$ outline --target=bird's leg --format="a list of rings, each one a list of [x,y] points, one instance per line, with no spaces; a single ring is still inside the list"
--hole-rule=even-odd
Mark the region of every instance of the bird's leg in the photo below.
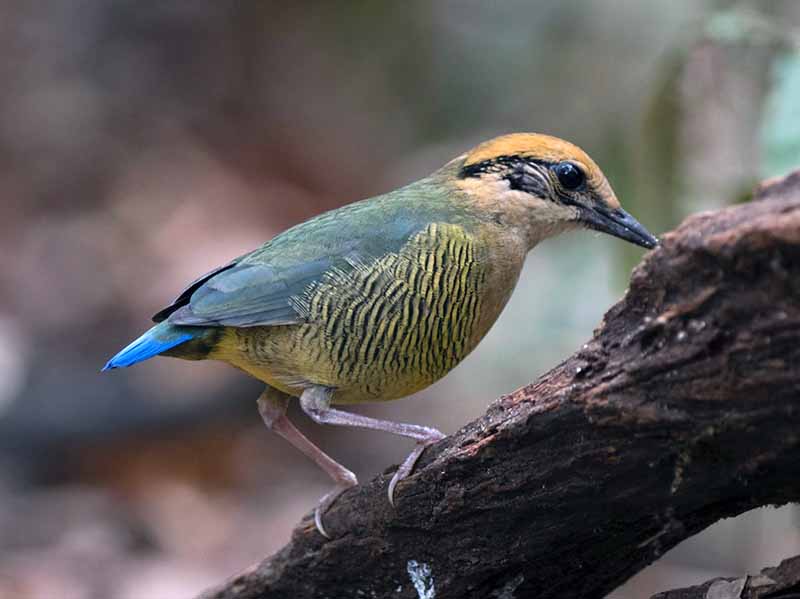
[[[334,480],[336,487],[321,498],[315,510],[314,517],[316,527],[323,536],[330,539],[322,523],[322,517],[324,513],[342,492],[358,484],[355,474],[334,460],[314,444],[300,431],[293,424],[285,414],[288,406],[289,396],[271,387],[267,387],[257,400],[258,409],[267,427],[277,433],[310,458]]]
[[[413,451],[409,454],[394,474],[389,484],[388,495],[390,503],[394,506],[394,500],[393,496],[396,485],[411,473],[418,459],[426,447],[444,438],[445,435],[436,429],[419,425],[393,422],[373,418],[336,409],[330,407],[332,390],[324,387],[310,387],[303,392],[300,399],[302,409],[317,423],[349,426],[386,432],[415,439],[417,444]]]

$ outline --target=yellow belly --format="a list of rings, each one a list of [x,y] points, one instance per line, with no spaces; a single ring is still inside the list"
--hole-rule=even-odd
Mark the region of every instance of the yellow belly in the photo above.
[[[308,354],[299,350],[285,352],[279,358],[276,353],[267,358],[261,351],[255,357],[252,352],[238,352],[238,356],[227,361],[256,378],[290,395],[299,396],[308,385],[321,385],[334,388],[333,403],[346,404],[392,400],[407,396],[425,388],[437,379],[445,375],[446,371],[434,378],[414,368],[389,372],[385,369],[373,366],[360,376],[340,375],[340,368],[329,358],[311,364],[307,358]],[[262,347],[272,344],[276,349],[293,347],[295,340],[285,338],[294,334],[286,335],[272,329],[256,334]],[[235,343],[241,343],[241,330],[234,333]]]

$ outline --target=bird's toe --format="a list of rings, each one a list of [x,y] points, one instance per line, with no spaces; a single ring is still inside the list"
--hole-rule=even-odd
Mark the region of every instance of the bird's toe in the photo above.
[[[328,539],[332,538],[325,528],[323,522],[323,517],[326,511],[333,505],[340,495],[350,488],[358,484],[356,476],[348,472],[349,477],[342,481],[331,491],[321,498],[314,512],[314,521],[316,528],[321,535]]]
[[[390,504],[394,507],[395,505],[394,494],[397,484],[411,474],[419,458],[427,447],[443,439],[446,435],[435,429],[430,429],[430,434],[426,439],[418,441],[417,445],[398,468],[390,481],[387,491]]]

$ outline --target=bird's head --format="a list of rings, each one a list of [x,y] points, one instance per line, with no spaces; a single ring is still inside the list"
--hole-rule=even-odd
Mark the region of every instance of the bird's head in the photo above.
[[[577,146],[553,136],[529,133],[516,133],[495,138],[479,145],[452,163],[458,170],[456,184],[468,198],[497,222],[524,231],[531,247],[545,238],[573,228],[585,227],[609,234],[646,248],[653,248],[659,241],[622,208],[606,178],[595,162]]]

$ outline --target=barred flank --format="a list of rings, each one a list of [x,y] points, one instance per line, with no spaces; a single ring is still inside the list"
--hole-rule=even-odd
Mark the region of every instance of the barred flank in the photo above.
[[[363,385],[365,390],[385,388],[392,381],[406,380],[409,388],[436,380],[455,366],[468,352],[470,339],[481,310],[481,293],[485,279],[472,238],[458,225],[432,224],[415,238],[399,253],[389,254],[368,264],[356,264],[351,272],[334,271],[310,288],[300,302],[311,324],[295,338],[309,355],[327,356],[331,360],[337,385]]]

